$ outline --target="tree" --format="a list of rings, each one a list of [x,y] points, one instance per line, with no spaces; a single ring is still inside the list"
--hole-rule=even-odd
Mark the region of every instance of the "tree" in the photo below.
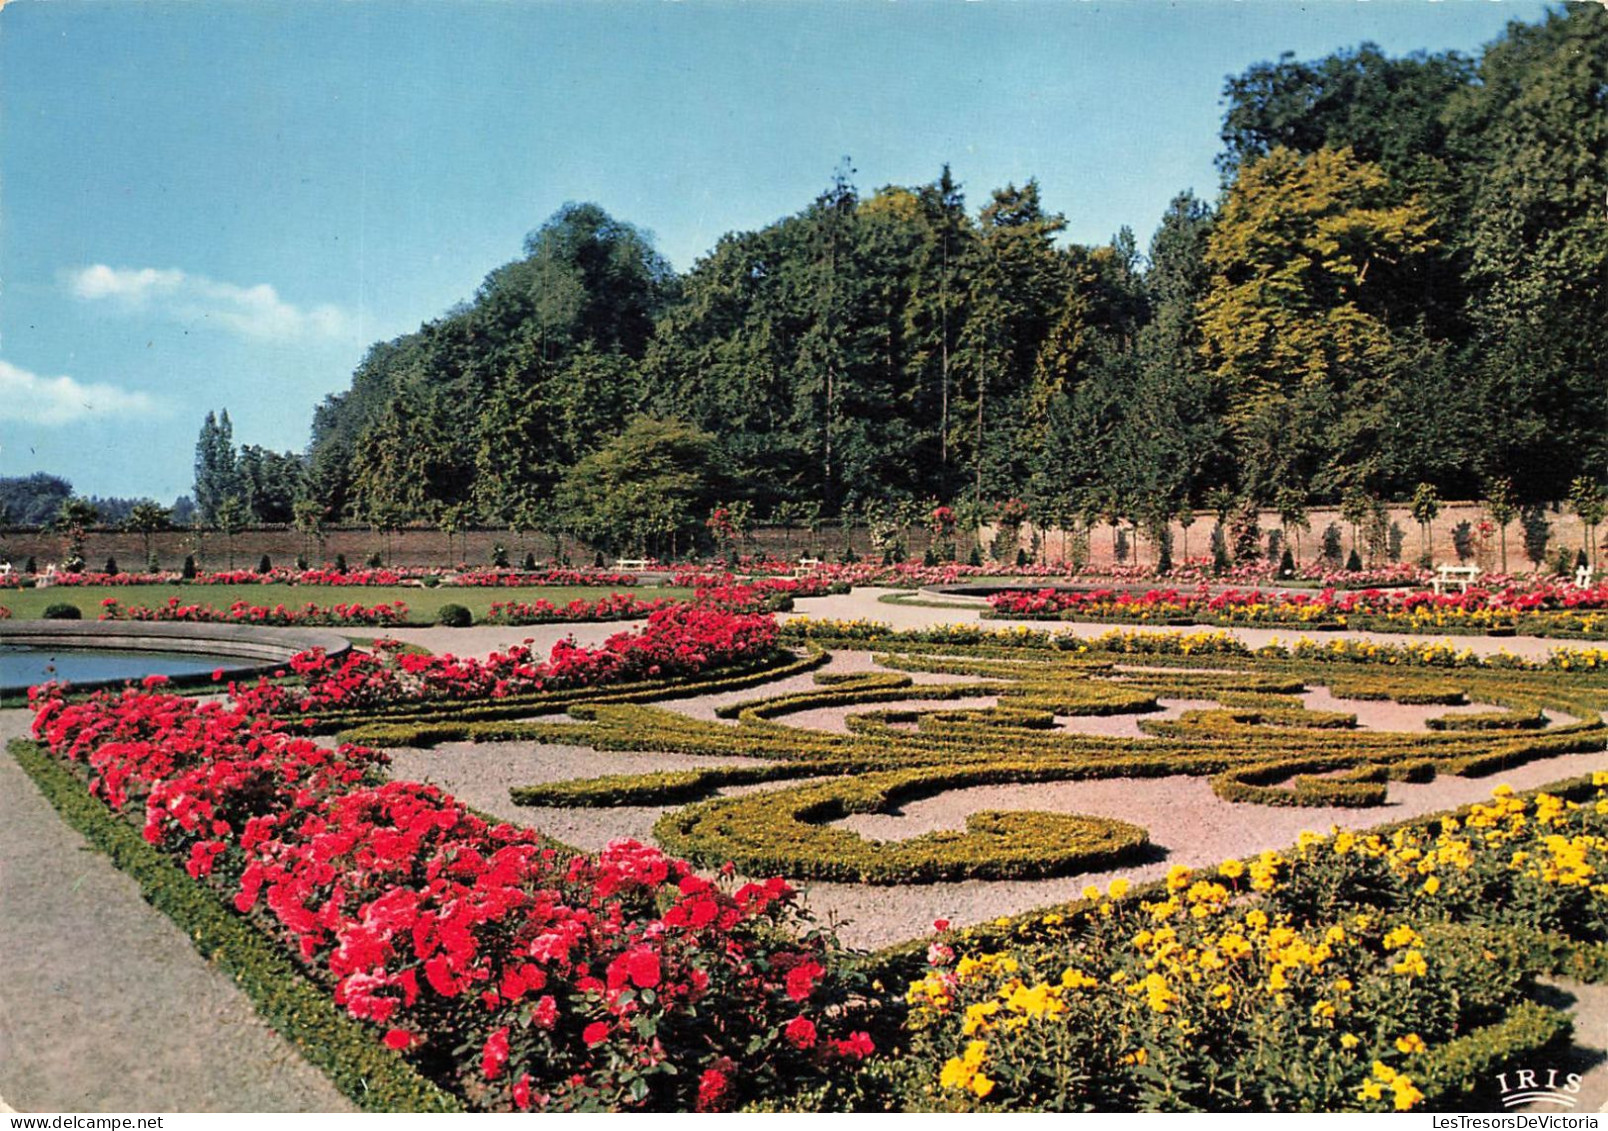
[[[235,546],[237,536],[250,519],[249,511],[243,499],[237,495],[226,496],[218,505],[214,517],[214,526],[226,539],[228,567],[231,571],[235,568]]]
[[[626,549],[648,556],[672,556],[694,541],[717,484],[711,465],[713,442],[707,434],[682,421],[639,416],[632,419],[621,434],[578,462],[559,485],[554,504],[566,529],[611,553]]]
[[[1398,201],[1385,173],[1346,150],[1320,150],[1307,157],[1279,148],[1241,169],[1212,228],[1206,258],[1213,277],[1198,309],[1205,357],[1224,393],[1228,426],[1242,467],[1243,485],[1260,498],[1272,495],[1280,485],[1314,480],[1326,491],[1362,486],[1377,475],[1376,407],[1382,398],[1381,379],[1394,348],[1386,299],[1420,254],[1432,247],[1429,216],[1415,200]]]
[[[1506,574],[1508,570],[1506,546],[1506,530],[1518,513],[1518,502],[1511,479],[1504,476],[1494,478],[1488,482],[1485,494],[1485,509],[1499,529],[1502,573]]]
[[[0,478],[0,503],[6,508],[10,524],[21,527],[42,527],[51,523],[61,507],[73,494],[70,482],[60,477],[40,472],[24,477]]]
[[[1584,531],[1588,565],[1595,571],[1597,558],[1595,531],[1608,513],[1608,499],[1600,482],[1588,476],[1581,476],[1574,479],[1570,487],[1569,504],[1572,511],[1580,518]]]
[[[1347,489],[1341,496],[1340,514],[1343,521],[1350,527],[1352,555],[1357,555],[1359,551],[1359,528],[1368,521],[1372,508],[1372,500],[1364,489],[1359,486]]]
[[[142,536],[144,555],[147,565],[154,559],[152,538],[156,532],[170,529],[172,520],[172,511],[150,500],[142,500],[133,507],[123,524],[125,529],[138,533]]]
[[[1420,482],[1415,489],[1410,505],[1410,513],[1420,527],[1421,541],[1421,561],[1427,566],[1432,560],[1432,524],[1440,509],[1440,499],[1435,487],[1428,483]]]
[[[85,566],[85,541],[88,529],[99,520],[99,511],[90,501],[81,498],[70,497],[62,502],[52,522],[52,528],[64,536],[65,544],[64,569],[68,572],[80,572]]]
[[[302,537],[302,550],[305,557],[310,539],[317,542],[319,560],[323,557],[326,512],[324,506],[317,499],[306,498],[296,501],[293,507],[293,526]]]
[[[1295,557],[1299,559],[1301,552],[1300,536],[1302,531],[1310,531],[1311,523],[1308,511],[1301,493],[1291,487],[1281,487],[1276,495],[1274,504],[1279,517],[1282,536],[1288,545],[1291,530],[1295,530]]]
[[[196,445],[194,471],[194,500],[203,522],[215,522],[219,508],[227,497],[243,497],[243,488],[238,473],[237,456],[232,437],[232,424],[226,409],[216,416],[210,411],[206,414]]]

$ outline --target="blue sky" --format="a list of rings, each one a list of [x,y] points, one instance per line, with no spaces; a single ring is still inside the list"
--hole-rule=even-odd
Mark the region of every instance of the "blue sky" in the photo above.
[[[567,201],[591,200],[656,235],[658,247],[683,271],[726,231],[756,228],[806,206],[848,154],[861,189],[931,181],[948,160],[974,208],[1003,183],[1038,177],[1047,206],[1067,215],[1071,240],[1102,243],[1125,223],[1146,243],[1168,199],[1185,188],[1213,197],[1223,79],[1287,50],[1309,59],[1371,38],[1389,52],[1479,48],[1512,19],[1537,20],[1546,7],[1530,0],[1133,0],[1129,2],[902,0],[431,2],[287,0],[11,0],[0,24],[0,475],[60,473],[83,494],[151,495],[167,503],[190,488],[195,437],[207,409],[228,408],[238,441],[301,450],[315,404],[345,387],[369,343],[406,332],[470,296],[490,269],[517,256],[524,236]]]

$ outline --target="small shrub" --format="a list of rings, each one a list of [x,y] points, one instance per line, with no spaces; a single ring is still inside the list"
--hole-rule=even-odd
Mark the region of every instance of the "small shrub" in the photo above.
[[[1345,567],[1348,572],[1361,572],[1363,569],[1363,564],[1356,549],[1354,547],[1347,558]]]
[[[24,566],[24,572],[35,575],[38,571],[37,566],[37,559],[33,556],[29,556],[26,560]]]
[[[425,576],[422,580],[422,585],[428,589],[433,589],[439,587],[441,581],[438,576],[432,574]]]
[[[348,568],[344,554],[338,553],[335,560],[334,567],[335,572],[343,574],[347,572]]]
[[[940,565],[940,560],[932,547],[930,545],[925,552],[923,558],[923,565],[930,568]]]
[[[490,564],[496,568],[507,568],[509,564],[509,558],[507,548],[501,543],[497,543],[492,546],[490,553]]]
[[[473,624],[473,616],[467,608],[459,604],[451,603],[442,606],[438,614],[437,621],[438,625],[445,627],[459,628],[468,627]]]
[[[309,567],[308,560],[305,555],[299,554],[296,559],[296,567],[298,571],[306,571]]]
[[[145,564],[145,568],[148,573],[156,573],[160,571],[160,562],[157,554],[153,551],[147,558]]]
[[[972,546],[968,559],[968,565],[975,567],[981,567],[983,562],[980,550],[976,545]]]
[[[369,555],[366,561],[367,568],[376,569],[380,568],[384,565],[381,553],[377,549]]]
[[[82,612],[76,605],[64,602],[50,604],[43,612],[43,618],[51,620],[82,620]]]
[[[601,551],[597,551],[594,556],[593,568],[601,569],[605,568],[606,561]]]
[[[527,552],[524,559],[523,568],[526,572],[535,572],[537,567],[533,552]]]
[[[1284,577],[1293,577],[1296,570],[1296,565],[1291,549],[1287,545],[1280,558],[1279,569],[1279,576]]]
[[[256,571],[260,575],[264,575],[270,573],[273,569],[269,554],[264,553],[260,558]]]
[[[105,560],[104,573],[110,576],[115,576],[119,574],[120,570],[116,561],[115,557],[110,556]]]
[[[197,564],[194,555],[186,555],[180,575],[186,580],[193,580],[197,575]]]

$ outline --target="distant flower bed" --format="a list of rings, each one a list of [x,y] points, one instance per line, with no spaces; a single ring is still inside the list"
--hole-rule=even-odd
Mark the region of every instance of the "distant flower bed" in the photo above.
[[[1395,592],[1372,589],[1344,592],[1328,589],[1315,593],[1269,593],[1256,589],[1213,592],[1203,587],[1193,592],[1155,589],[1137,593],[1106,589],[1014,591],[995,594],[989,598],[992,616],[1144,623],[1165,623],[1183,620],[1221,626],[1254,625],[1303,627],[1316,624],[1399,632],[1482,632],[1505,629],[1533,635],[1608,636],[1608,585],[1589,588],[1545,583],[1526,588],[1509,587],[1496,592],[1476,587],[1462,593]]]
[[[571,622],[607,621],[642,618],[672,603],[666,599],[643,600],[629,594],[612,594],[594,601],[577,599],[559,607],[545,600],[492,602],[483,623],[509,625],[525,625],[555,622]]]
[[[226,609],[195,603],[186,603],[175,597],[158,607],[123,606],[117,598],[109,598],[102,600],[99,619],[105,621],[151,621],[197,623],[231,623],[279,626],[400,627],[408,622],[408,606],[400,601],[366,606],[356,603],[319,606],[310,602],[296,609],[280,604],[271,607],[254,605],[239,600]]]

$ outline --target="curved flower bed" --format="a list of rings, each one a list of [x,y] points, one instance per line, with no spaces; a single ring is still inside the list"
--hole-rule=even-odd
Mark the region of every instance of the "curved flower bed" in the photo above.
[[[720,1110],[813,1079],[872,1052],[867,1034],[848,1031],[841,1008],[849,989],[827,935],[809,930],[788,885],[776,879],[728,890],[693,874],[687,865],[633,842],[614,843],[597,858],[564,856],[531,831],[486,822],[434,787],[374,779],[382,754],[354,746],[323,748],[243,700],[204,703],[162,692],[155,677],[144,686],[69,704],[57,687],[38,689],[34,732],[54,756],[79,768],[91,792],[115,811],[142,820],[145,840],[183,861],[191,878],[212,888],[284,945],[351,1016],[477,1109],[492,1110],[627,1108]]]
[[[1293,851],[1224,862],[1216,871],[1174,868],[1164,883],[1130,897],[1126,881],[1087,890],[1080,906],[1013,925],[1016,941],[985,951],[943,935],[927,951],[928,972],[909,986],[909,1065],[942,1107],[1060,1110],[1404,1110],[1457,1107],[1464,1093],[1568,1031],[1564,1017],[1523,1000],[1536,970],[1564,954],[1598,954],[1608,935],[1608,774],[1597,774],[1582,803],[1544,792],[1525,799],[1500,786],[1492,801],[1456,815],[1382,834],[1304,835]]]
[[[661,677],[694,675],[707,669],[751,662],[774,652],[778,634],[773,618],[765,615],[729,613],[719,609],[677,605],[654,611],[641,631],[615,633],[600,648],[588,649],[566,639],[554,645],[546,661],[537,660],[527,643],[479,660],[452,655],[411,655],[386,642],[371,654],[352,652],[335,661],[319,649],[293,657],[288,666],[305,683],[305,689],[263,685],[246,693],[258,708],[285,712],[346,711],[415,703],[498,699],[541,692]]]
[[[1546,636],[1608,637],[1608,586],[1585,588],[1547,583],[1524,589],[1511,587],[1496,591],[1474,588],[1465,593],[1395,592],[1370,589],[1340,593],[1330,587],[1314,594],[1267,592],[1258,589],[1212,592],[1204,586],[1196,590],[1154,589],[1139,593],[1106,589],[1013,591],[991,595],[989,616],[1022,618],[1149,623],[1191,622],[1218,626],[1345,627],[1395,632],[1479,633],[1501,630]]]
[[[116,598],[106,598],[101,603],[100,621],[146,621],[208,623],[231,623],[282,626],[363,626],[396,627],[406,625],[408,618],[408,606],[400,601],[366,606],[356,603],[320,606],[310,602],[296,609],[281,604],[270,607],[253,605],[245,601],[236,601],[226,610],[203,604],[183,602],[174,596],[158,607],[125,606]]]

